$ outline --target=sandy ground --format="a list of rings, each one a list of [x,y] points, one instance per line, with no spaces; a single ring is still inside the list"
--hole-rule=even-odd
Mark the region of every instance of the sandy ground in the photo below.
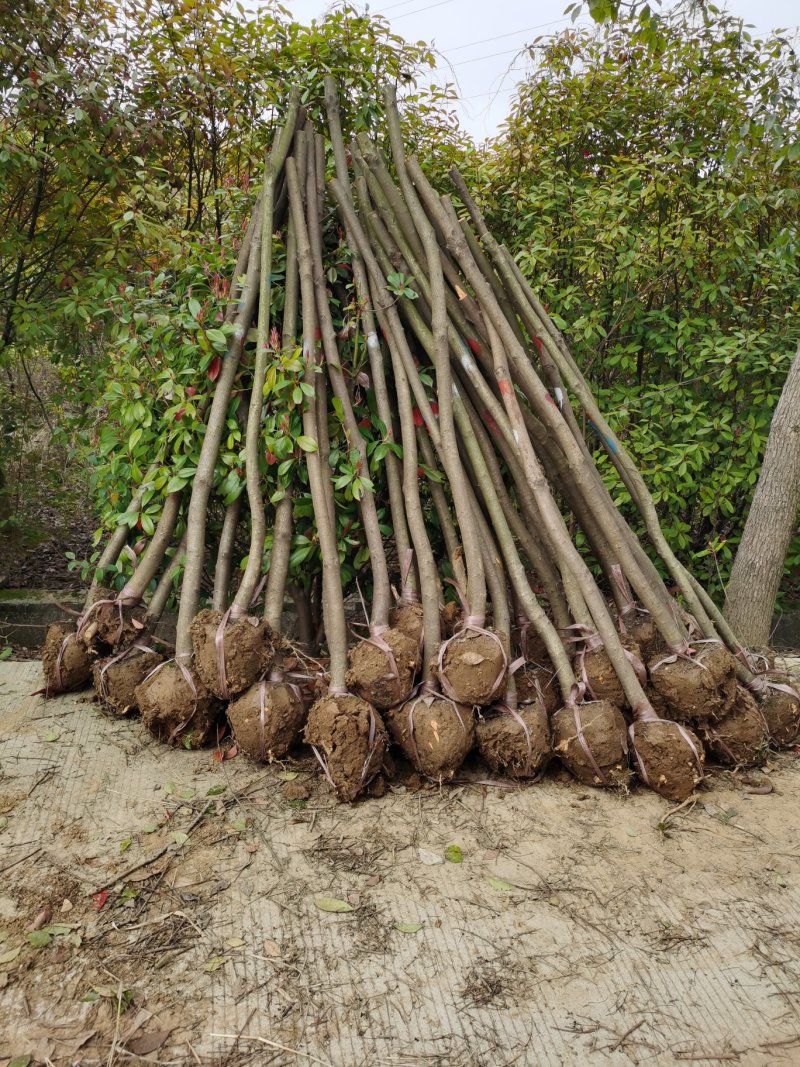
[[[798,1064],[800,1060],[800,772],[794,752],[775,757],[764,775],[718,774],[680,811],[643,789],[624,797],[583,789],[555,771],[537,785],[511,792],[472,784],[412,793],[403,787],[349,808],[337,804],[308,761],[260,768],[241,757],[218,763],[212,751],[170,751],[150,740],[139,723],[105,718],[89,693],[42,702],[37,663],[0,663],[0,1064],[241,1064],[440,1067],[587,1064]],[[461,847],[462,863],[444,859],[449,845]],[[309,800],[286,798],[308,781]]]

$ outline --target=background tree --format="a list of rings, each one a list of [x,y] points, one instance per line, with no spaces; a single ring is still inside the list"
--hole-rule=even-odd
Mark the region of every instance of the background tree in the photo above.
[[[567,331],[579,361],[654,492],[666,533],[704,582],[720,591],[728,572],[755,483],[773,409],[789,367],[798,333],[800,297],[797,58],[785,39],[752,40],[739,21],[710,7],[678,7],[644,32],[638,15],[595,30],[569,30],[536,43],[537,70],[521,84],[509,120],[489,159],[470,178],[484,184],[483,200],[492,227],[500,232]],[[789,567],[798,565],[800,546],[795,540],[789,552]]]

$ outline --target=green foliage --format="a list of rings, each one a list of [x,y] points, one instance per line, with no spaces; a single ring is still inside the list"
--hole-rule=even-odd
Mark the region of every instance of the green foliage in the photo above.
[[[798,231],[800,134],[796,104],[797,68],[794,53],[782,39],[753,40],[736,20],[709,9],[690,16],[680,8],[658,22],[663,49],[642,39],[640,19],[626,19],[602,31],[569,30],[543,43],[537,71],[520,86],[508,124],[490,159],[470,176],[483,186],[482,197],[491,227],[505,240],[567,336],[603,407],[652,488],[667,535],[701,580],[715,588],[726,577],[752,493],[771,418],[800,330],[800,235]],[[619,503],[629,500],[606,461],[604,471]]]

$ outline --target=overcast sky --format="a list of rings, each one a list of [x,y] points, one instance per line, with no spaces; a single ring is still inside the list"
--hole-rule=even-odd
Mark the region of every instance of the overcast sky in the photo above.
[[[447,80],[456,79],[461,98],[459,112],[464,127],[479,141],[494,134],[506,116],[513,87],[528,67],[527,61],[519,57],[520,50],[538,36],[556,32],[572,23],[563,13],[570,0],[426,0],[373,0],[368,4],[370,12],[383,14],[391,23],[393,30],[411,41],[423,40],[433,44],[452,66],[451,72],[444,60],[436,76]],[[757,33],[766,33],[777,27],[797,29],[800,18],[799,0],[727,0],[718,0],[718,4],[753,25]],[[331,4],[321,0],[283,0],[298,22],[309,24],[312,19],[321,17]],[[356,0],[355,6],[362,9],[368,5],[361,0]],[[590,22],[587,15],[578,22]]]

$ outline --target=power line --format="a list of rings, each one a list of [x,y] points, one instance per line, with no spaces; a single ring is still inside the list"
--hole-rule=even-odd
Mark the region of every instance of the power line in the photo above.
[[[518,34],[530,32],[534,30],[558,24],[564,22],[569,21],[569,17],[535,25],[526,27],[510,32],[449,48],[443,48],[442,51],[448,53],[463,50],[481,44],[490,43],[494,41],[514,36]]]
[[[394,16],[391,21],[397,21],[400,19],[421,13],[425,13],[441,6],[445,6],[456,1],[454,0],[439,0],[439,3],[430,4],[412,11],[404,12],[397,16]]]

